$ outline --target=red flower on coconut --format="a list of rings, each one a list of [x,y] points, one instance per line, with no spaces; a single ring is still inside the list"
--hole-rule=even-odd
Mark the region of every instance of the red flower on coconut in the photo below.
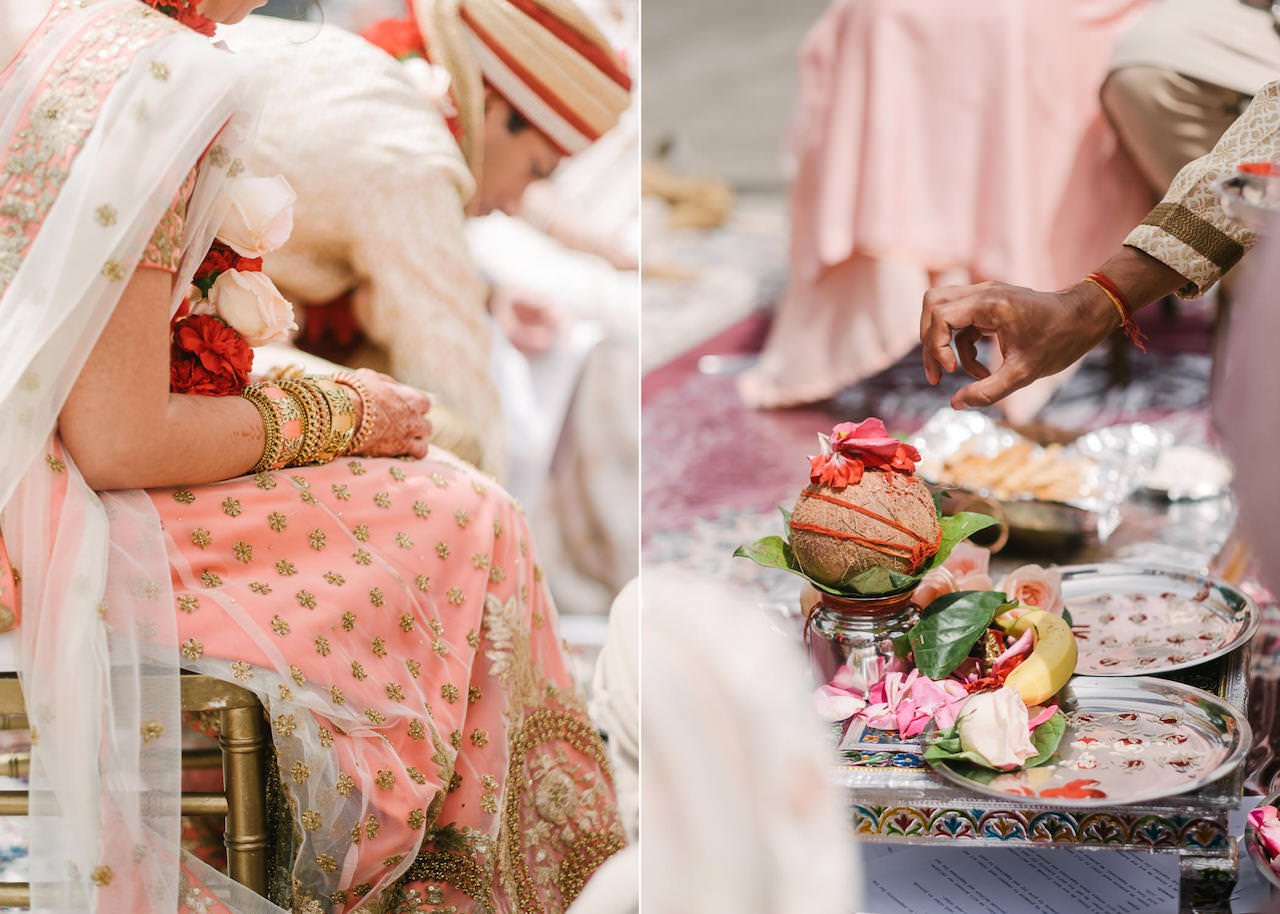
[[[837,424],[829,435],[818,435],[822,451],[819,455],[810,457],[810,476],[813,483],[837,487],[858,484],[865,468],[885,469],[909,475],[914,473],[916,464],[921,458],[917,449],[889,435],[883,422],[877,418],[869,418],[858,423],[848,422]]]
[[[171,389],[175,392],[217,396],[238,393],[246,386],[253,361],[252,350],[242,336],[213,315],[198,314],[185,317],[175,323],[172,336],[171,369]]]

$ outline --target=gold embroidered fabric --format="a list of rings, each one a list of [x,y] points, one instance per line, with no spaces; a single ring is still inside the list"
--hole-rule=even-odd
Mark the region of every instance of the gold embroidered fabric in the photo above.
[[[139,262],[139,266],[176,273],[180,264],[182,253],[182,242],[188,201],[195,186],[198,166],[189,172],[173,202],[158,224]]]
[[[122,14],[104,19],[91,39],[80,42],[75,52],[62,55],[50,67],[46,77],[22,115],[27,127],[16,131],[10,148],[2,151],[6,167],[0,174],[0,294],[6,289],[57,196],[56,190],[64,183],[108,93],[132,62],[135,50],[182,26],[140,3]],[[74,5],[68,0],[59,0],[41,30]],[[94,216],[105,227],[115,220],[115,212],[105,205]]]
[[[1255,235],[1226,215],[1212,186],[1216,181],[1233,173],[1237,164],[1248,161],[1273,161],[1280,158],[1280,81],[1263,87],[1247,110],[1225,134],[1211,152],[1183,168],[1161,202],[1123,242],[1150,255],[1185,277],[1188,281],[1178,294],[1189,298],[1204,293],[1232,267],[1254,243]]]

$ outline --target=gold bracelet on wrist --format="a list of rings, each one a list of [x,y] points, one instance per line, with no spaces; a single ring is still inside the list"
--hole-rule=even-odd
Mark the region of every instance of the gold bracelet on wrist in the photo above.
[[[362,406],[361,418],[345,453],[350,454],[360,454],[365,453],[377,430],[378,415],[375,403],[367,387],[357,376],[350,372],[338,372],[332,379],[337,382],[353,389],[360,398]]]
[[[257,409],[263,421],[265,442],[263,454],[250,470],[251,473],[259,473],[285,465],[281,455],[285,445],[280,416],[273,401],[264,392],[265,384],[255,383],[246,386],[241,392],[241,396],[251,402]]]
[[[280,388],[295,397],[304,413],[305,429],[302,443],[291,464],[296,466],[309,465],[315,463],[329,435],[332,423],[328,399],[313,382],[306,379],[283,379],[277,382]]]
[[[278,468],[295,464],[298,456],[306,440],[307,419],[305,411],[298,397],[275,384],[271,385],[281,394],[275,401],[276,408],[281,420],[284,433],[284,443]]]
[[[328,377],[311,377],[306,379],[315,385],[325,397],[328,403],[331,419],[330,431],[316,458],[317,462],[328,462],[347,453],[356,430],[356,416],[352,396],[347,387]]]

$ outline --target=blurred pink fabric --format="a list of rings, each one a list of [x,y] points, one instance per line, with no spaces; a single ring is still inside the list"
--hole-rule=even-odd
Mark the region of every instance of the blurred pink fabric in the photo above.
[[[1239,525],[1254,555],[1256,571],[1263,584],[1274,593],[1280,593],[1280,488],[1276,476],[1277,455],[1280,451],[1280,411],[1276,410],[1275,397],[1280,387],[1280,360],[1276,356],[1280,335],[1280,218],[1273,217],[1264,241],[1240,267],[1247,271],[1242,284],[1245,290],[1232,304],[1225,348],[1215,367],[1215,381],[1212,400],[1214,423],[1223,440],[1224,449],[1233,462],[1235,474],[1233,488],[1239,508]]]
[[[921,296],[931,284],[997,279],[1043,289],[1059,289],[1103,262],[1154,202],[1103,118],[1097,98],[1114,41],[1148,4],[1143,0],[836,0],[810,32],[801,51],[801,96],[791,141],[797,168],[791,194],[790,284],[759,365],[742,379],[742,396],[754,406],[780,406],[816,401],[889,366],[916,345]]]

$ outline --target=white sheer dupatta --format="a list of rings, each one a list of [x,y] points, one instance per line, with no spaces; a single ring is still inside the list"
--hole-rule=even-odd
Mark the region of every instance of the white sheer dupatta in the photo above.
[[[174,912],[182,893],[210,893],[179,884],[179,717],[176,625],[164,543],[157,514],[144,492],[93,493],[56,440],[56,416],[157,224],[187,174],[208,147],[189,208],[182,266],[175,282],[175,308],[221,219],[221,189],[236,149],[252,127],[251,74],[245,64],[132,0],[56,3],[51,26],[28,45],[0,84],[0,157],[7,174],[21,173],[32,193],[6,199],[0,230],[0,350],[0,502],[5,542],[23,576],[22,683],[33,731],[31,778],[31,874],[33,911]],[[81,148],[64,170],[46,156],[69,145]],[[95,79],[111,82],[104,104],[87,100]],[[57,194],[41,218],[30,199],[39,194]],[[126,67],[104,77],[111,54],[130,56]],[[235,910],[279,911],[265,902],[246,907],[241,896]],[[87,42],[102,51],[98,58],[76,49]],[[17,236],[25,218],[35,238]],[[210,892],[235,892],[215,879]]]

